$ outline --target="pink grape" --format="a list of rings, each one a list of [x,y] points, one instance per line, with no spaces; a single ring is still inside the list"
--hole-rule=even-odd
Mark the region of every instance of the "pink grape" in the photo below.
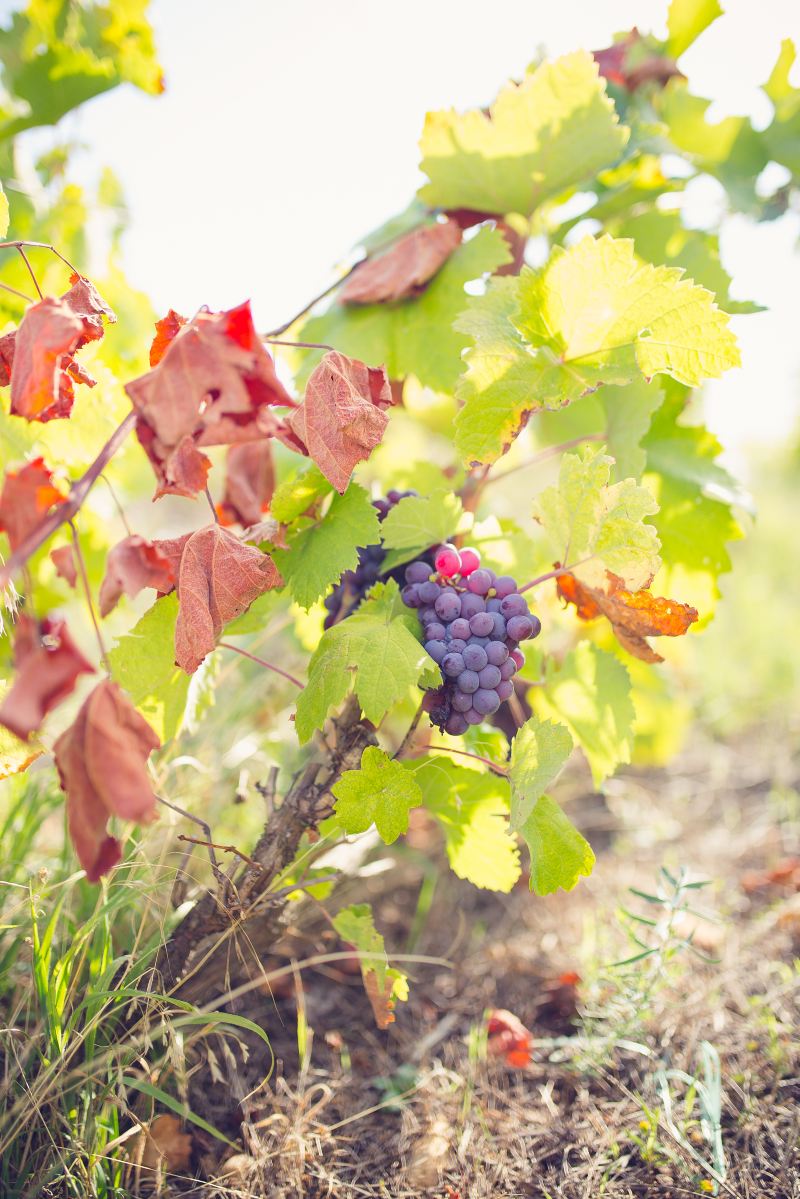
[[[479,552],[472,548],[467,547],[460,551],[461,565],[461,573],[462,577],[467,577],[480,567],[481,558]]]
[[[516,648],[511,650],[509,656],[514,662],[518,670],[522,669],[526,661],[524,653],[520,649]]]
[[[461,558],[459,552],[453,544],[447,543],[437,551],[434,561],[435,567],[438,572],[446,577],[452,577],[460,573],[461,569]]]

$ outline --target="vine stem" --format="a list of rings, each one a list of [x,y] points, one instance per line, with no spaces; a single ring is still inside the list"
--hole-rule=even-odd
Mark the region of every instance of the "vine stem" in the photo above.
[[[551,579],[555,579],[574,572],[574,570],[593,559],[593,555],[590,556],[570,566],[563,567],[559,567],[534,579],[522,587],[517,590],[521,594],[542,583]]]
[[[269,335],[265,335],[260,339],[272,344],[297,348],[318,349],[322,349],[328,351],[334,351],[335,347],[326,343],[320,343],[280,339]]]
[[[424,697],[420,703],[409,727],[394,755],[395,760],[403,757],[412,741],[424,711]]]
[[[484,487],[503,480],[521,470],[527,469],[549,458],[587,442],[601,442],[607,440],[607,432],[605,433],[589,434],[574,438],[559,444],[546,447],[524,462],[516,465],[498,475],[492,475],[481,482]]]
[[[116,429],[85,473],[71,488],[68,497],[40,522],[20,543],[0,569],[0,590],[7,585],[15,571],[19,570],[27,561],[61,525],[69,523],[79,510],[91,488],[106,466],[135,425],[136,414],[132,411]]]
[[[261,339],[267,341],[274,341],[297,321],[308,312],[319,302],[341,286],[369,256],[365,255],[350,267],[346,273],[332,282],[310,300],[297,312],[293,316],[276,328],[261,335]]]
[[[27,269],[36,290],[40,301],[44,298],[36,275],[26,254],[22,244],[17,244],[17,249]]]
[[[207,501],[213,517],[214,523],[219,524],[220,523],[219,516],[212,496],[209,488],[207,485],[204,490],[205,497]]]
[[[466,757],[484,764],[493,772],[501,777],[508,778],[507,771],[489,758],[466,751],[447,746],[435,745],[430,745],[425,748],[425,752],[444,752]]]
[[[44,243],[36,241],[20,240],[13,240],[11,241],[0,242],[0,250],[11,248],[21,251],[24,248],[32,248],[45,249],[51,252],[58,258],[69,268],[71,272],[82,277],[81,274],[70,260],[65,257],[55,246],[49,243]]]
[[[99,648],[102,663],[106,673],[110,675],[110,666],[106,647],[104,642],[95,610],[85,564],[76,527],[72,519],[69,523],[72,538],[74,553],[76,558],[82,586]]]
[[[224,642],[219,642],[217,647],[227,649],[237,653],[245,657],[263,667],[285,678],[294,684],[301,690],[305,688],[304,684],[294,676],[266,660],[230,643]]]

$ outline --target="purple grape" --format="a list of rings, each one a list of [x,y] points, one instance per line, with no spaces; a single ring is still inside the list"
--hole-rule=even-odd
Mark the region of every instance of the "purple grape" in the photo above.
[[[470,694],[478,690],[480,683],[478,673],[474,671],[465,669],[457,678],[457,687],[463,692]]]
[[[513,683],[509,680],[502,680],[497,686],[495,691],[502,703],[510,698],[514,691]]]
[[[451,637],[467,640],[470,635],[470,631],[469,621],[461,616],[452,621],[450,628]],[[463,597],[462,599],[462,609],[463,607]]]
[[[434,606],[437,613],[443,620],[449,622],[459,617],[461,609],[461,601],[458,594],[449,589],[442,592],[436,600]]]
[[[442,640],[427,640],[424,647],[429,656],[438,664],[440,664],[448,651],[448,648]]]
[[[464,714],[466,720],[469,725],[476,725],[481,723],[483,718],[481,714],[473,707]]]
[[[479,679],[482,688],[493,689],[501,680],[501,671],[497,666],[491,665],[487,665],[479,671]]]
[[[475,614],[470,620],[470,627],[471,631],[475,636],[482,637],[487,636],[493,631],[494,623],[492,614],[485,612]]]
[[[499,641],[505,640],[506,634],[506,621],[500,612],[492,613],[494,624],[494,628],[492,636]]]
[[[446,630],[444,625],[434,621],[432,621],[426,625],[426,633],[428,638],[438,640],[444,641],[446,634]]]
[[[455,689],[451,697],[451,705],[457,712],[464,713],[472,706],[472,696],[464,692]]]
[[[501,609],[501,599],[494,597],[486,600],[486,611],[493,613],[500,613]]]
[[[468,726],[468,722],[464,716],[460,712],[456,711],[451,713],[445,725],[445,731],[452,735],[459,736],[466,732]]]
[[[517,585],[515,580],[509,576],[498,576],[495,581],[495,590],[498,597],[502,599],[517,591]]]
[[[497,641],[490,641],[485,650],[488,662],[493,665],[500,667],[506,661],[509,656],[509,652],[504,643]]]
[[[521,670],[526,661],[524,653],[519,648],[512,648],[509,655],[514,662],[518,670]]]
[[[463,639],[457,638],[452,638],[447,642],[449,652],[458,653],[462,653],[466,647],[467,643]]]
[[[461,675],[464,670],[464,663],[462,655],[451,651],[444,656],[441,662],[441,666],[444,674],[450,677],[456,677]]]
[[[468,644],[462,655],[465,667],[471,670],[480,671],[487,665],[488,659],[486,651],[480,646],[473,644]]]
[[[438,618],[434,608],[432,607],[425,607],[419,609],[419,618],[423,625],[429,624],[432,622],[438,622]]]
[[[415,561],[408,565],[405,570],[405,579],[408,584],[418,584],[429,580],[431,572],[429,564],[422,561]]]
[[[438,583],[429,580],[420,584],[418,588],[419,597],[422,603],[426,605],[433,605],[440,594],[441,589]]]
[[[489,715],[495,712],[499,707],[501,701],[495,689],[479,688],[472,697],[474,709],[483,715]]]
[[[401,597],[404,604],[410,608],[419,608],[420,600],[418,589],[415,585],[406,585],[401,592]]]
[[[512,593],[501,600],[501,612],[507,618],[515,616],[528,614],[528,608],[524,597],[516,593]],[[423,600],[426,597],[422,596]]]
[[[507,632],[509,637],[518,642],[527,639],[532,635],[533,629],[533,622],[529,616],[525,615],[515,615],[508,620],[507,627]]]
[[[468,620],[477,613],[486,611],[486,601],[481,597],[468,592],[462,594],[461,601],[461,616]]]
[[[502,680],[507,680],[511,679],[518,669],[512,657],[509,657],[499,668],[500,676]]]
[[[485,596],[492,585],[493,577],[491,573],[485,569],[481,568],[469,574],[466,584],[468,591],[476,595]]]
[[[538,616],[531,614],[530,619],[533,625],[533,629],[529,636],[529,640],[535,638],[541,633],[541,621]]]

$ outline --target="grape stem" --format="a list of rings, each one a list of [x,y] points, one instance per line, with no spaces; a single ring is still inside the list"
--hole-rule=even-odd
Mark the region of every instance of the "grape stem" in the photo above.
[[[424,697],[423,697],[408,729],[394,755],[395,760],[403,757],[412,741],[424,711]]]
[[[219,642],[217,647],[227,649],[237,653],[245,657],[263,667],[283,677],[294,684],[303,691],[305,685],[299,680],[289,673],[268,661],[257,656],[239,647],[227,642]]]
[[[493,483],[500,482],[518,471],[527,469],[558,454],[581,445],[587,442],[601,442],[607,440],[607,432],[583,435],[558,444],[546,447],[524,462],[520,463],[497,475],[491,475],[481,482],[482,487]]]
[[[453,747],[437,745],[430,745],[426,747],[424,752],[441,752],[454,754],[466,757],[482,763],[488,767],[494,773],[502,777],[507,777],[507,771],[489,758],[463,750],[459,750]],[[421,750],[415,752],[418,754],[422,752]]]
[[[591,555],[586,558],[570,566],[560,567],[538,577],[517,590],[521,594],[542,583],[551,579],[562,577],[565,575],[573,573],[573,571],[591,560],[595,555]]]

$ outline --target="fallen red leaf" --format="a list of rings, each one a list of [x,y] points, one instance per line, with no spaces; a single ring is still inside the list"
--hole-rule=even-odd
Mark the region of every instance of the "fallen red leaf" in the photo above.
[[[77,573],[73,547],[69,545],[65,545],[50,551],[50,557],[55,567],[56,574],[67,582],[71,587],[75,587],[77,579]]]
[[[228,451],[226,465],[226,480],[224,496],[221,504],[223,523],[238,523],[244,526],[251,526],[259,522],[266,511],[275,489],[275,474],[271,443],[268,439],[232,446]]]
[[[225,625],[243,613],[259,595],[284,583],[270,556],[253,546],[242,544],[232,533],[215,524],[192,533],[185,542],[181,557],[177,585],[179,608],[175,634],[176,664],[191,675],[207,655],[215,648],[217,638]]]
[[[775,867],[761,871],[746,871],[741,878],[741,885],[746,894],[754,894],[761,891],[774,891],[793,892],[800,891],[800,857],[789,857],[779,862]]]
[[[6,531],[12,551],[16,549],[25,538],[38,524],[54,504],[61,504],[66,497],[52,484],[52,475],[41,457],[28,462],[18,471],[9,470],[6,474],[0,496],[0,531]]]
[[[517,1068],[526,1066],[531,1062],[532,1034],[516,1015],[506,1009],[490,1009],[487,1019],[488,1050],[491,1055],[503,1057],[507,1065]]]
[[[385,252],[367,260],[356,268],[339,293],[339,301],[350,304],[365,304],[397,301],[418,295],[441,268],[461,242],[461,229],[455,221],[446,220],[442,223],[431,224],[407,233]]]
[[[186,318],[170,308],[166,316],[155,322],[156,334],[151,345],[149,357],[150,366],[155,367],[160,362],[169,346],[186,323]]]
[[[133,599],[145,587],[152,587],[162,594],[171,590],[175,586],[176,573],[170,557],[164,554],[157,544],[137,535],[131,535],[122,540],[109,551],[106,562],[106,571],[99,593],[100,614],[104,617],[114,608],[123,594]]]
[[[574,604],[579,617],[587,621],[602,615],[610,620],[615,635],[624,648],[634,656],[646,662],[655,663],[664,660],[646,641],[645,637],[663,635],[675,637],[685,634],[692,623],[698,619],[697,610],[689,605],[662,597],[653,596],[647,588],[634,592],[627,590],[621,578],[609,571],[606,590],[588,586],[569,573],[557,579],[558,594],[568,603]]]
[[[0,723],[21,739],[27,741],[31,734],[39,729],[46,715],[74,690],[78,677],[83,673],[94,673],[94,668],[73,642],[64,621],[59,619],[38,621],[23,613],[16,623],[14,641],[14,662],[16,673],[11,688],[0,706]]]
[[[276,405],[294,407],[294,402],[277,377],[273,361],[257,336],[248,301],[237,308],[218,313],[201,312],[174,336],[156,367],[125,386],[137,415],[137,435],[155,470],[158,482],[156,498],[166,494],[193,496],[206,486],[209,462],[199,447],[236,444],[274,436],[286,427],[271,409]]]
[[[95,882],[120,861],[121,853],[120,843],[106,832],[107,820],[113,815],[142,824],[154,820],[157,800],[147,771],[148,756],[161,742],[148,723],[139,715],[123,691],[112,680],[103,680],[90,694],[80,709],[75,721],[55,742],[54,755],[62,789],[65,793],[69,833],[81,864],[90,882]]]
[[[335,350],[327,353],[309,378],[303,402],[288,418],[288,424],[301,441],[324,475],[341,494],[346,490],[355,465],[367,457],[382,438],[389,420],[385,410],[392,402],[392,395],[385,367],[373,368],[356,359],[351,359]]]

